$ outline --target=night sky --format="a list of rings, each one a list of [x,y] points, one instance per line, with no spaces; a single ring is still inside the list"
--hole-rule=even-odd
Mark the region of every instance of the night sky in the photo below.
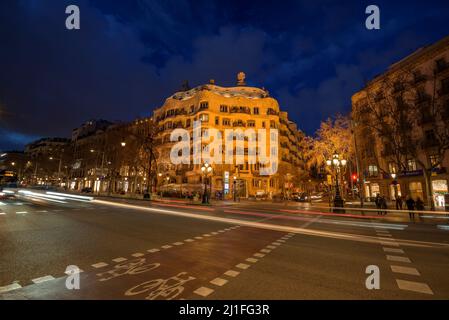
[[[94,1],[82,0],[2,0],[0,4],[0,150],[21,149],[25,143],[44,136],[70,136],[71,130],[88,119],[131,120],[137,117],[151,115],[153,109],[162,105],[165,98],[180,88],[183,81],[187,79],[192,87],[207,82],[211,79],[224,86],[234,85],[238,71],[246,72],[248,85],[267,88],[298,126],[308,134],[314,134],[321,120],[338,112],[345,113],[350,112],[350,97],[364,82],[421,46],[430,44],[449,34],[449,1],[286,1],[226,1],[100,0]],[[381,30],[368,31],[365,27],[365,7],[370,4],[377,4],[381,11]],[[65,28],[65,7],[70,4],[77,4],[81,12],[81,30],[70,31]]]

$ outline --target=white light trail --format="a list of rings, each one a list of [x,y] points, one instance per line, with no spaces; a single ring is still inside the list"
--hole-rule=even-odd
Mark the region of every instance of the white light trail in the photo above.
[[[190,218],[220,222],[264,229],[286,232],[290,232],[300,234],[330,238],[363,242],[379,244],[380,242],[385,243],[390,241],[386,239],[379,240],[376,236],[370,236],[335,232],[314,230],[297,227],[293,227],[273,224],[228,218],[214,216],[210,216],[205,214],[199,214],[170,210],[147,207],[113,202],[95,199],[94,203],[144,211],[157,212],[165,214],[180,216]],[[444,247],[448,248],[449,244],[445,243],[440,243],[420,241],[396,239],[394,242],[404,246],[425,247]]]

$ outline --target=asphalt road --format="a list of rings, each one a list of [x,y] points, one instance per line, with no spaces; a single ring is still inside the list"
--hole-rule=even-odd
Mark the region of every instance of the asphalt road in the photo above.
[[[308,213],[301,207],[272,204],[228,203],[206,207],[175,202],[155,203],[128,200],[102,199],[91,201],[51,201],[40,199],[21,198],[13,200],[1,200],[0,206],[0,299],[449,299],[449,230],[445,229],[447,221],[427,219],[423,222],[411,222],[406,219],[392,219],[370,215],[359,217],[320,214],[313,210]],[[80,268],[80,290],[66,289],[66,268],[71,265]],[[380,289],[368,290],[365,284],[367,266],[378,266],[380,274]]]

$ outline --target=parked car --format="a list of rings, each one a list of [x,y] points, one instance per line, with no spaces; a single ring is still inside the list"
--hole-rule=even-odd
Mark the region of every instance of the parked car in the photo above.
[[[81,192],[84,193],[92,193],[93,192],[92,188],[88,187],[86,187],[82,189]]]
[[[306,202],[308,201],[308,197],[306,193],[304,192],[298,194],[293,198],[291,198],[295,201],[300,202]]]

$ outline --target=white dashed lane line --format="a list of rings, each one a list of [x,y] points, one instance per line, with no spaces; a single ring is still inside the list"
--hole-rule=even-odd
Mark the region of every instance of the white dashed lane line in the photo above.
[[[397,279],[396,281],[399,288],[403,290],[411,291],[421,293],[433,295],[433,292],[429,286],[425,283],[411,281],[403,280],[399,280]]]
[[[50,281],[56,279],[52,276],[48,275],[46,276],[41,277],[34,279],[32,279],[32,282],[36,284],[42,283],[48,281]]]
[[[118,262],[116,263],[122,262],[128,260],[128,259],[123,257],[119,257],[111,260],[114,262]]]
[[[108,264],[108,263],[103,262],[100,262],[90,265],[95,268],[101,268],[109,265]]]
[[[22,286],[21,285],[17,283],[15,283],[5,286],[0,287],[0,294],[3,293],[18,289],[22,288]]]
[[[389,240],[388,242],[382,241],[379,243],[385,247],[382,248],[385,253],[401,254],[403,255],[396,255],[386,254],[386,259],[389,261],[409,264],[409,266],[397,265],[390,265],[391,270],[394,274],[399,275],[404,275],[417,277],[421,276],[420,272],[415,268],[410,266],[412,262],[409,258],[405,256],[404,250],[399,248],[399,244],[395,240],[389,231],[375,229],[379,240]],[[422,282],[412,281],[400,279],[396,279],[397,286],[401,290],[410,291],[418,293],[428,294],[433,295],[433,291],[431,289],[427,284]],[[396,248],[390,248],[395,246]]]
[[[140,257],[144,256],[144,254],[142,253],[136,253],[132,254],[132,256],[137,258]]]
[[[258,252],[254,253],[252,257],[248,257],[243,261],[247,263],[239,263],[234,267],[243,271],[251,267],[251,264],[246,264],[249,263],[255,264],[260,260],[253,257],[261,258],[265,257],[269,253],[274,249],[278,247],[273,245],[276,243],[279,246],[288,239],[295,235],[292,233],[290,233],[273,242],[269,245],[262,249]],[[218,287],[222,286],[229,282],[229,278],[233,278],[237,277],[241,272],[233,270],[229,270],[223,273],[223,277],[218,277],[209,282]],[[193,292],[201,297],[206,297],[213,293],[215,290],[207,287],[200,287]],[[226,277],[229,277],[227,280]]]
[[[406,267],[402,266],[390,265],[392,272],[405,274],[412,275],[420,276],[420,275],[419,271],[415,268],[411,267]]]

